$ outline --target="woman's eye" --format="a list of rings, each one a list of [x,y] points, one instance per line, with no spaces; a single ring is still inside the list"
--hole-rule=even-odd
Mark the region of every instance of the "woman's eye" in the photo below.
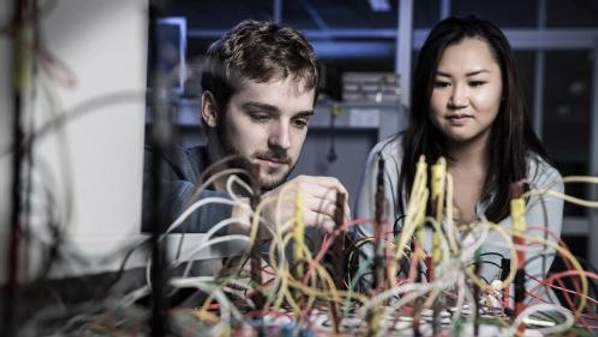
[[[478,87],[483,85],[487,82],[483,81],[472,81],[468,84],[470,84],[470,86],[474,87]]]
[[[445,88],[449,86],[450,84],[449,82],[443,81],[435,81],[434,83],[434,87],[437,88]]]

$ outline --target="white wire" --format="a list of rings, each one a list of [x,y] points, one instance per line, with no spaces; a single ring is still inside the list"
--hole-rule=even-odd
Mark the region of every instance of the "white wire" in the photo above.
[[[211,246],[219,243],[237,240],[241,241],[250,242],[249,237],[242,235],[233,234],[215,238],[206,242],[199,246],[194,249],[190,256],[191,256],[204,249]],[[151,269],[152,265],[151,258],[148,258],[148,261],[146,269],[146,281],[149,288],[151,289]],[[185,271],[185,275],[187,275],[191,265],[189,264]]]
[[[195,210],[208,204],[214,203],[235,206],[238,204],[232,200],[226,198],[220,197],[207,197],[209,198],[204,198],[197,201],[188,207],[169,227],[164,234],[168,234],[182,224]]]
[[[462,250],[460,256],[460,260],[463,262],[467,262],[471,261],[474,257],[476,252],[486,241],[489,233],[490,227],[483,222],[478,223],[479,226],[475,226],[472,231],[471,231],[464,236],[461,241],[462,243]],[[475,240],[469,244],[468,240]],[[476,237],[476,234],[480,236]]]
[[[146,285],[132,291],[126,295],[122,298],[121,303],[124,306],[129,306],[136,302],[139,299],[145,296],[149,295],[151,290],[149,286]]]
[[[246,190],[248,195],[253,195],[253,192],[254,193],[249,185],[238,176],[236,175],[232,175],[227,179],[226,188],[226,189],[229,195],[233,200],[234,201],[239,203],[242,204],[241,200],[234,192],[233,187],[233,183],[237,183]],[[251,209],[250,207],[247,208]]]
[[[398,286],[377,295],[365,302],[360,313],[364,316],[365,312],[369,309],[399,295],[404,294],[399,300],[390,304],[394,310],[432,291],[445,291],[453,287],[457,288],[457,298],[456,309],[454,317],[461,319],[463,315],[463,308],[469,303],[473,305],[475,300],[466,282],[467,277],[463,271],[474,256],[476,251],[484,244],[492,230],[491,224],[484,218],[478,226],[472,226],[472,230],[461,238],[461,250],[455,255],[450,255],[450,249],[447,241],[442,241],[443,259],[438,269],[440,277],[431,283],[411,283]],[[209,293],[213,292],[216,299],[221,305],[222,315],[217,330],[224,329],[228,326],[220,323],[230,324],[230,314],[240,315],[237,309],[226,298],[221,289],[228,289],[221,284],[219,288],[206,282],[207,278],[186,277],[190,271],[192,258],[202,250],[212,245],[223,242],[236,241],[249,242],[250,237],[242,235],[229,235],[216,238],[211,238],[215,233],[234,223],[241,223],[246,226],[250,226],[243,218],[222,220],[210,229],[195,248],[175,263],[179,265],[183,261],[189,260],[183,277],[170,280],[174,287],[195,287]],[[234,183],[238,183],[242,187],[250,192],[250,187],[237,176],[231,176],[227,181],[226,188],[232,200],[221,198],[207,198],[198,201],[185,210],[169,228],[170,231],[180,225],[196,209],[211,202],[215,202],[233,205],[241,205],[250,211],[251,209],[233,190]],[[521,323],[529,316],[541,311],[556,311],[563,314],[565,321],[555,326],[535,330],[542,333],[551,334],[563,332],[573,325],[573,317],[570,311],[560,306],[545,304],[539,304],[528,308],[518,316],[514,323],[507,331],[512,334]],[[533,247],[515,245],[504,237],[499,243],[505,247],[531,251]],[[272,255],[277,249],[284,257],[284,248],[275,243],[270,249]],[[138,293],[132,293],[131,296],[149,292],[150,287],[138,289]],[[283,271],[288,267],[286,261],[282,261],[278,267]],[[467,315],[467,324],[473,324],[474,315]],[[278,231],[266,226],[273,236],[277,235]],[[275,283],[280,285],[280,278],[275,278]],[[224,282],[241,282],[233,279]],[[283,243],[282,239],[273,241]],[[275,293],[271,298],[277,297]],[[216,331],[211,330],[210,335]],[[249,285],[243,284],[245,288]]]
[[[214,234],[219,231],[223,229],[223,228],[235,223],[244,223],[248,225],[248,223],[243,221],[245,219],[237,218],[228,218],[220,221],[207,232],[205,234],[201,239],[198,244],[199,245],[203,245],[205,241],[211,239]],[[181,260],[186,261],[190,258],[188,257],[180,259]],[[177,266],[178,261],[174,261],[174,262]],[[193,254],[187,254],[190,255],[194,255],[195,253],[191,253]],[[196,252],[196,250],[192,251]]]
[[[190,260],[197,253],[204,249],[213,245],[225,242],[236,241],[246,242],[249,243],[250,239],[248,236],[244,235],[232,234],[234,235],[228,235],[216,238],[212,240],[206,242],[194,249],[189,255]],[[192,264],[193,263],[188,263],[184,272],[185,277],[189,274]]]
[[[524,319],[538,312],[547,311],[555,311],[561,313],[565,318],[564,322],[551,327],[542,328],[534,329],[536,331],[544,335],[549,335],[558,334],[566,331],[573,326],[574,322],[574,318],[572,313],[565,308],[559,305],[544,303],[540,304],[534,305],[528,307],[519,314],[516,318],[509,330],[510,334],[514,335],[518,326],[522,324]]]

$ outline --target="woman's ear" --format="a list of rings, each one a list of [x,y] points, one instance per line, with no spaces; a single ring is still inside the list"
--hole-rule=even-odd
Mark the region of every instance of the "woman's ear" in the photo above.
[[[202,93],[201,110],[201,115],[203,122],[208,126],[212,128],[217,126],[218,120],[218,111],[214,97],[211,92],[206,90]]]

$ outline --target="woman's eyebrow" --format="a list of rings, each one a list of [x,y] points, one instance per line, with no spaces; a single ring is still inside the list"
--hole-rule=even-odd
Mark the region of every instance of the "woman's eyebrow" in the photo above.
[[[473,76],[483,73],[487,73],[490,71],[483,69],[479,70],[478,70],[466,73],[466,77]]]
[[[477,70],[466,73],[466,77],[474,76],[483,73],[488,73],[491,71],[484,69],[479,69],[481,70]],[[437,76],[450,77],[448,78],[452,77],[449,73],[438,70],[436,73]]]
[[[437,72],[436,70],[436,74],[437,76],[450,77],[448,78],[453,77],[450,74],[439,70]]]

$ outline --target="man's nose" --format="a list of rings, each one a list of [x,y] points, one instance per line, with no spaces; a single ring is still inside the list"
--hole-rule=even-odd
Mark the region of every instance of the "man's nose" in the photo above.
[[[277,123],[271,128],[269,140],[270,146],[275,146],[287,150],[291,147],[290,127],[288,122],[281,121],[280,123]]]

